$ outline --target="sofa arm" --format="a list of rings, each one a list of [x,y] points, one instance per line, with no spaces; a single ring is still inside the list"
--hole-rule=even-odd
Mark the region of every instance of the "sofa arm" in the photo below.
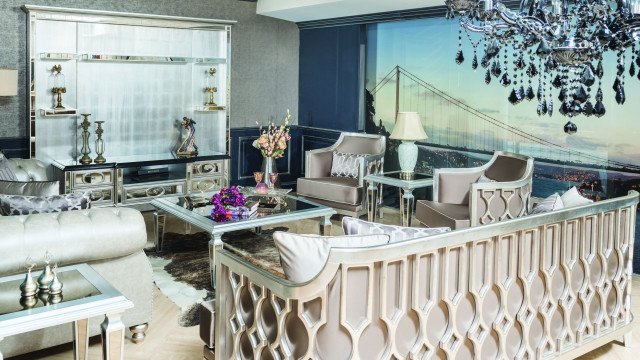
[[[475,183],[471,185],[470,199],[469,203],[470,219],[471,226],[484,225],[495,222],[500,221],[518,218],[527,214],[530,207],[530,200],[532,188],[532,183],[531,178],[512,182],[497,182]]]
[[[307,151],[306,156],[306,160],[305,177],[310,178],[328,177],[331,173],[332,162],[333,158],[333,150],[328,148]]]
[[[0,217],[0,253],[11,255],[0,257],[0,276],[23,272],[25,259],[30,256],[36,261],[40,261],[48,250],[53,256],[55,261],[59,266],[116,258],[133,254],[144,249],[147,241],[146,227],[141,212],[127,208],[101,208],[103,209],[77,210],[58,213]]]
[[[463,205],[469,203],[469,194],[470,186],[477,181],[484,172],[484,168],[455,168],[451,169],[438,169],[434,171],[433,201],[442,203]]]
[[[15,173],[18,180],[23,182],[30,181],[48,181],[46,168],[44,164],[40,161],[35,159],[9,159],[9,163],[11,170]]]

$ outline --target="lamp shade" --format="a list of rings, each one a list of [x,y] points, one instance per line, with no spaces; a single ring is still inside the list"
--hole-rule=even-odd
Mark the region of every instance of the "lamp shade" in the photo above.
[[[398,112],[395,126],[389,139],[414,141],[427,139],[428,137],[421,123],[420,117],[417,112]]]
[[[16,96],[18,92],[18,71],[15,69],[0,69],[0,96]]]

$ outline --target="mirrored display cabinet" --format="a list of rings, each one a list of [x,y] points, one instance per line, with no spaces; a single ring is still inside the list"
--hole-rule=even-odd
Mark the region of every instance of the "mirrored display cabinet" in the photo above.
[[[25,5],[23,9],[28,15],[27,27],[30,89],[29,114],[30,154],[50,166],[50,176],[60,179],[64,192],[91,191],[96,203],[107,205],[144,203],[155,197],[215,190],[229,182],[230,56],[231,28],[235,21],[201,19],[46,7]],[[182,157],[175,154],[184,143],[194,156]],[[185,126],[184,118],[193,120],[192,126]]]

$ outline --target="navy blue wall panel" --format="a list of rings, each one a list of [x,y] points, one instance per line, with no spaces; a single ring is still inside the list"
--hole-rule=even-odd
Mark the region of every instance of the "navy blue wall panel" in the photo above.
[[[26,158],[29,156],[28,151],[28,139],[24,138],[0,138],[0,149],[6,157],[11,158]]]
[[[308,29],[301,29],[300,33],[299,100],[299,125],[304,126],[344,131],[359,131],[360,96],[362,79],[360,74],[361,62],[361,46],[366,39],[365,29],[363,25],[349,25],[344,26]]]

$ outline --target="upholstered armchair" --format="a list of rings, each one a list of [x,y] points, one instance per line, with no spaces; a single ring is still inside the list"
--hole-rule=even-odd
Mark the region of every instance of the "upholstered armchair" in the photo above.
[[[331,207],[341,214],[358,217],[366,213],[367,209],[364,177],[369,174],[382,172],[386,145],[386,140],[384,136],[359,133],[342,133],[336,143],[330,147],[307,151],[306,156],[305,177],[297,180],[297,195]],[[356,159],[358,168],[356,177],[343,177],[331,176],[334,153],[365,155]]]
[[[529,210],[532,185],[533,163],[533,158],[516,154],[497,151],[486,165],[474,168],[437,169],[434,173],[433,201],[419,200],[416,206],[416,218],[425,225],[431,227],[449,227],[453,229],[458,229],[487,224],[508,219],[518,218],[526,214]]]

